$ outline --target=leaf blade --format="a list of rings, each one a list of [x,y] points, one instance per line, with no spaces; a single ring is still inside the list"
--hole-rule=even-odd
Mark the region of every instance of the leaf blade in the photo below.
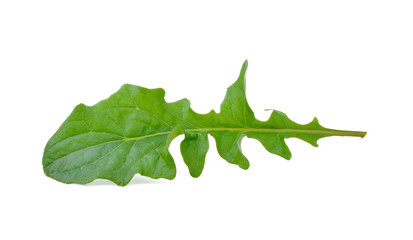
[[[206,132],[198,132],[196,133],[186,133],[185,138],[181,143],[180,148],[184,161],[188,168],[191,176],[195,178],[199,177],[203,170],[205,162],[206,155],[208,151],[209,147],[208,136]]]
[[[246,136],[256,139],[270,152],[287,159],[291,159],[291,153],[284,140],[293,136],[316,146],[318,139],[329,136],[352,136],[365,137],[365,132],[335,130],[322,127],[316,118],[310,123],[303,125],[298,124],[289,119],[284,113],[274,110],[266,122],[257,120],[247,101],[245,87],[245,79],[248,62],[244,61],[238,80],[228,88],[219,113],[212,111],[207,114],[198,114],[191,109],[189,100],[185,99],[169,103],[164,100],[165,92],[162,88],[152,89],[126,84],[107,99],[89,107],[82,104],[78,104],[46,145],[43,157],[43,168],[46,175],[61,182],[85,184],[99,178],[110,180],[121,186],[126,185],[136,173],[153,178],[173,179],[176,175],[176,166],[168,148],[173,139],[180,135],[186,134],[180,148],[184,161],[193,177],[199,177],[203,171],[206,155],[209,148],[208,133],[216,140],[218,152],[223,159],[244,169],[248,169],[250,161],[242,154],[241,144],[242,138]]]

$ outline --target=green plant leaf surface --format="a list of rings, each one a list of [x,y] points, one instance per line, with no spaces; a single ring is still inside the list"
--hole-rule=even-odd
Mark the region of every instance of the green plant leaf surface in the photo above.
[[[198,114],[191,109],[189,100],[185,99],[170,103],[164,100],[165,93],[163,89],[149,89],[128,84],[123,85],[115,94],[93,106],[78,105],[48,142],[45,148],[43,159],[43,167],[46,175],[64,183],[73,183],[86,184],[98,178],[107,179],[121,186],[126,185],[136,173],[153,178],[173,179],[176,174],[175,163],[168,149],[173,139],[181,134],[185,136],[180,146],[184,161],[193,177],[201,176],[209,146],[208,133],[215,138],[218,152],[222,158],[244,169],[249,168],[249,162],[241,150],[241,141],[244,136],[256,139],[270,152],[287,159],[291,159],[291,154],[285,142],[286,138],[296,137],[316,146],[318,139],[329,136],[352,136],[365,137],[365,132],[335,130],[322,127],[315,118],[310,124],[300,125],[290,120],[284,113],[273,110],[269,119],[265,122],[257,120],[247,101],[245,91],[245,75],[248,63],[244,61],[238,80],[228,88],[219,113],[212,111],[207,114]]]

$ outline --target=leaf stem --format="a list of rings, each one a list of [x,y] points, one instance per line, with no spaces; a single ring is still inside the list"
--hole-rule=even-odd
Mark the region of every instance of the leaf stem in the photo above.
[[[251,132],[276,133],[290,133],[315,134],[337,136],[346,136],[359,137],[363,138],[368,132],[356,131],[339,130],[327,129],[322,130],[300,129],[276,129],[254,128],[199,128],[197,129],[185,129],[185,132],[240,132],[244,133]],[[172,130],[171,131],[161,132],[138,137],[126,138],[117,141],[123,141],[138,140],[150,137],[154,137],[156,136],[170,134]],[[117,142],[116,140],[112,142]]]
[[[276,129],[254,128],[201,128],[199,129],[187,129],[184,131],[195,132],[210,132],[215,131],[238,132],[256,132],[279,133],[300,133],[307,134],[305,133],[312,134],[329,135],[344,136],[350,136],[359,137],[363,138],[367,133],[368,132],[357,131],[337,130],[329,129],[321,130],[299,129]]]

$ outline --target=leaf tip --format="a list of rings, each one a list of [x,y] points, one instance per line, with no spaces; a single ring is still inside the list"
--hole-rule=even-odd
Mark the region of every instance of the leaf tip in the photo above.
[[[128,91],[134,87],[138,87],[132,84],[126,83],[122,85],[118,91]]]
[[[133,86],[132,84],[126,83],[122,85],[121,88],[127,88]]]
[[[76,105],[74,109],[75,110],[82,110],[88,107],[84,104],[82,103],[81,103],[77,105]]]
[[[201,174],[203,172],[191,172],[190,170],[190,175],[194,178],[198,178]]]
[[[245,78],[245,74],[247,70],[248,66],[248,60],[246,59],[243,64],[241,70],[240,77],[243,76],[241,77]]]
[[[248,170],[250,166],[249,161],[246,162],[242,164],[237,165],[242,169],[244,170]]]
[[[156,89],[152,89],[158,94],[159,94],[160,97],[164,99],[165,97],[166,92],[165,91],[163,88],[154,88]]]
[[[313,141],[315,142],[310,142],[310,144],[314,147],[318,147],[319,146],[317,142],[317,140]]]
[[[245,59],[244,64],[243,62],[243,67],[247,68],[248,66],[248,59]]]
[[[245,89],[246,73],[248,66],[248,60],[245,60],[242,66],[241,71],[240,70],[239,76],[235,83],[230,86],[227,91],[227,95],[228,94],[231,88],[237,88],[241,89],[244,93],[245,95]]]

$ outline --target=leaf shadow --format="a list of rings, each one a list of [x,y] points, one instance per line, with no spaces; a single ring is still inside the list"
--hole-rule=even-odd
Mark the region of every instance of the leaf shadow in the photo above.
[[[161,184],[164,182],[158,179],[153,179],[151,178],[138,175],[135,175],[131,180],[126,186],[136,185],[147,184]],[[106,179],[97,179],[93,181],[85,185],[85,186],[89,187],[90,185],[91,187],[98,186],[118,186],[118,185],[111,181]]]

